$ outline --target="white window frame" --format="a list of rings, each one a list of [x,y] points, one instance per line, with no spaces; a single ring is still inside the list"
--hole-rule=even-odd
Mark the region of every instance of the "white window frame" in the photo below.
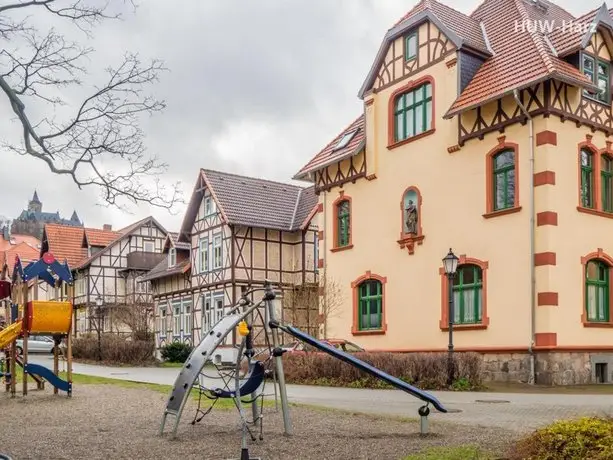
[[[217,212],[216,208],[216,204],[212,196],[210,195],[209,195],[204,197],[203,213],[203,217],[207,217],[213,215]]]
[[[171,302],[173,322],[172,333],[173,337],[181,337],[182,319],[182,304],[181,299],[173,299]],[[178,306],[178,311],[176,310]]]
[[[214,293],[213,296],[212,313],[213,311],[213,324],[220,320],[223,316],[225,312],[225,297],[223,292],[219,293]],[[221,306],[219,306],[218,302],[221,302]]]
[[[182,299],[182,307],[181,305],[183,321],[182,326],[182,336],[191,336],[193,332],[193,300],[190,296]]]
[[[206,294],[202,294],[201,309],[202,318],[201,323],[201,336],[203,337],[205,333],[209,331],[213,325],[212,321],[213,301],[212,296],[208,293],[204,293]]]
[[[205,273],[209,271],[210,260],[209,253],[209,242],[208,237],[203,237],[199,239],[198,254],[198,261],[199,273]]]
[[[217,234],[213,235],[213,241],[212,245],[213,251],[213,269],[219,269],[223,267],[223,244],[222,233]]]
[[[143,240],[143,252],[147,252],[151,253],[155,252],[155,241],[150,239],[147,239]],[[147,246],[149,243],[152,247],[153,248],[149,251],[147,250]]]
[[[168,306],[169,306],[167,301],[163,301],[158,304],[158,332],[160,337],[166,337],[168,328],[167,324],[168,320]]]
[[[169,249],[168,260],[168,268],[171,268],[175,266],[176,264],[176,256],[177,256],[176,252],[176,248],[171,248]]]

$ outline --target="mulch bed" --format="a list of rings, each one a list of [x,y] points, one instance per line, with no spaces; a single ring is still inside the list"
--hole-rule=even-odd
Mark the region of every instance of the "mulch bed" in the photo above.
[[[72,398],[53,395],[51,390],[33,391],[25,398],[19,395],[12,400],[5,392],[0,393],[0,452],[11,455],[14,460],[35,459],[182,459],[222,460],[239,457],[241,436],[237,411],[225,409],[215,410],[196,426],[191,425],[196,403],[190,401],[185,409],[176,441],[157,435],[167,395],[148,389],[134,389],[111,385],[81,385],[76,387]],[[474,444],[496,453],[503,453],[517,434],[503,429],[430,422],[431,436],[419,437],[419,422],[375,416],[293,406],[291,412],[294,429],[293,437],[284,437],[281,414],[270,408],[265,411],[264,440],[250,444],[250,456],[268,460],[375,459],[399,459],[428,447]],[[173,420],[169,417],[168,430]]]

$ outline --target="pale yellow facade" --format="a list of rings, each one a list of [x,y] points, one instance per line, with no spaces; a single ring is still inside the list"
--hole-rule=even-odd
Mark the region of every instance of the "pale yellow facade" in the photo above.
[[[599,260],[609,267],[606,308],[610,308],[613,258],[613,212],[603,212],[599,163],[602,155],[611,155],[611,107],[582,96],[582,90],[557,81],[541,82],[516,93],[531,117],[525,117],[512,94],[447,119],[443,117],[460,94],[461,53],[448,43],[436,53],[419,48],[419,66],[404,75],[398,57],[403,51],[403,36],[390,45],[374,83],[364,96],[364,149],[323,168],[346,171],[346,181],[325,181],[323,172],[314,172],[321,206],[318,216],[320,265],[324,277],[342,287],[341,306],[327,317],[327,336],[352,340],[367,349],[397,351],[446,351],[448,344],[448,289],[444,280],[442,259],[451,247],[462,263],[478,264],[482,279],[481,322],[454,325],[454,348],[459,351],[481,351],[487,360],[521,361],[517,368],[531,365],[522,360],[531,352],[541,354],[531,372],[544,372],[553,357],[576,362],[574,382],[584,382],[594,378],[595,361],[613,362],[613,325],[611,316],[596,322],[586,318],[586,261]],[[423,83],[431,83],[433,107],[431,130],[407,141],[394,144],[390,132],[396,96]],[[492,156],[506,149],[514,151],[515,204],[507,209],[493,212]],[[360,329],[358,284],[368,279],[382,283],[382,323],[380,327]],[[580,209],[580,150],[583,146],[594,151],[594,209]],[[403,231],[404,192],[411,189],[418,198],[418,232],[410,239]],[[339,202],[350,202],[350,244],[338,248]],[[584,51],[610,63],[611,56],[599,31]],[[419,43],[439,34],[433,23],[419,25]],[[350,163],[365,163],[365,174],[351,178]],[[503,111],[511,121],[503,124],[497,114]]]

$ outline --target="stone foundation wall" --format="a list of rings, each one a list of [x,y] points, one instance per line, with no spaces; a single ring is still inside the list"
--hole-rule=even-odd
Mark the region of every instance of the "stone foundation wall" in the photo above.
[[[601,372],[605,374],[603,383],[613,383],[613,353],[569,352],[536,352],[535,357],[536,384],[543,385],[579,385],[599,382],[598,365]],[[485,382],[527,383],[530,375],[530,355],[526,353],[508,353],[504,354],[483,354],[483,378]]]

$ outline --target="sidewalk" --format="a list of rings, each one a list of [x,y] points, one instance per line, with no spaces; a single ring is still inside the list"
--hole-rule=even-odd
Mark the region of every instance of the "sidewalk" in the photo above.
[[[562,418],[570,418],[585,415],[613,415],[613,395],[587,395],[457,392],[432,391],[432,392],[451,412],[447,414],[433,412],[431,416],[433,421],[450,421],[465,424],[501,427],[520,431],[529,430]],[[287,389],[290,402],[314,405],[351,411],[408,417],[412,418],[417,417],[417,409],[424,403],[398,390],[353,389],[313,386],[288,385]],[[181,369],[175,368],[110,367],[77,363],[73,363],[73,372],[88,375],[149,383],[172,385]],[[31,355],[30,361],[47,366],[51,365],[51,357]],[[266,393],[274,393],[273,385],[266,387]]]

